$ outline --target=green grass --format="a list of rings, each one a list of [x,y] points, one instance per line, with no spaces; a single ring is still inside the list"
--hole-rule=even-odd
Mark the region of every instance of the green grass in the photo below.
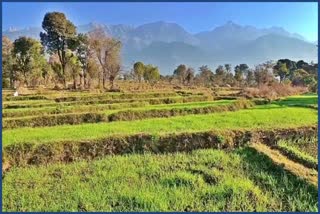
[[[318,96],[316,95],[312,95],[306,95],[292,96],[285,98],[284,98],[279,101],[274,101],[273,103],[280,105],[289,106],[302,105],[300,106],[316,105],[317,107],[318,103]]]
[[[63,106],[59,108],[51,107],[33,109],[35,108],[8,109],[4,111],[5,116],[11,116],[11,118],[37,117],[38,116],[48,114],[59,114],[59,112],[64,113],[90,112],[98,113],[102,111],[106,113],[107,115],[113,113],[120,111],[133,110],[142,111],[146,110],[163,109],[189,109],[194,108],[214,106],[218,105],[229,104],[235,102],[235,100],[220,100],[218,101],[192,102],[188,103],[160,104],[162,105],[150,105],[146,102],[123,103],[115,104],[103,104],[91,106],[92,105],[70,106]],[[35,117],[35,113],[37,114]]]
[[[47,166],[24,168],[12,168],[5,176],[3,180],[3,211],[10,211],[317,211],[318,198],[317,189],[279,167],[274,165],[270,159],[249,148],[245,148],[230,152],[219,150],[198,150],[188,154],[182,153],[156,155],[146,154],[142,155],[110,156],[98,161],[84,162],[78,162],[64,165],[56,164]]]
[[[137,121],[128,121],[109,123],[70,125],[57,126],[53,127],[29,128],[22,128],[10,130],[4,130],[2,142],[4,146],[23,142],[36,143],[46,143],[60,141],[70,141],[87,140],[106,137],[112,135],[127,135],[141,133],[148,133],[157,135],[162,134],[182,132],[191,132],[212,130],[237,129],[248,129],[261,128],[265,129],[282,128],[289,128],[302,126],[315,125],[317,122],[317,112],[311,109],[296,107],[287,108],[283,107],[274,107],[267,105],[257,108],[242,110],[235,112],[227,112],[203,115],[192,115],[167,118],[149,119]]]
[[[284,140],[280,140],[275,147],[290,158],[307,166],[308,167],[317,169],[318,167],[318,160],[317,156],[318,152],[318,142],[317,138],[313,138],[309,139],[305,139],[291,140],[290,141]]]

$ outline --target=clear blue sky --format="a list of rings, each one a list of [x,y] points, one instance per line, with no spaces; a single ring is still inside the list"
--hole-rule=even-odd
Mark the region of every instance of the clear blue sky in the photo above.
[[[148,22],[159,21],[165,21],[178,23],[188,31],[193,33],[212,29],[217,26],[221,25],[230,20],[242,25],[252,25],[261,28],[275,26],[282,27],[288,31],[294,33],[299,33],[308,40],[313,41],[317,41],[318,19],[317,3],[311,3],[307,2],[303,3],[251,3],[247,2],[239,3],[124,3],[65,3],[61,2],[51,3],[11,3],[3,2],[3,30],[13,27],[22,28],[40,26],[45,12],[56,11],[64,12],[71,21],[77,25],[91,22],[95,22],[107,24],[129,24],[134,26]]]

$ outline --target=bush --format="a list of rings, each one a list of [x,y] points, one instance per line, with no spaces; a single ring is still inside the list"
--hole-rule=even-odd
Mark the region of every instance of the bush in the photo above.
[[[302,94],[308,91],[308,89],[304,87],[293,87],[289,85],[285,84],[277,83],[275,83],[271,85],[272,86],[264,85],[260,86],[256,88],[247,88],[243,90],[242,95],[248,98],[262,98],[270,100],[274,100],[281,97]]]

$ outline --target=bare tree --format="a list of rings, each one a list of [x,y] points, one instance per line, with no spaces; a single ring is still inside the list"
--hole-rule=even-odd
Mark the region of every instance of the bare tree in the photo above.
[[[121,42],[106,35],[103,29],[99,28],[98,28],[93,31],[89,33],[89,44],[91,49],[94,53],[94,54],[97,58],[100,65],[102,69],[102,80],[103,88],[105,88],[106,79],[109,78],[113,88],[113,81],[116,77],[120,71],[120,58]]]

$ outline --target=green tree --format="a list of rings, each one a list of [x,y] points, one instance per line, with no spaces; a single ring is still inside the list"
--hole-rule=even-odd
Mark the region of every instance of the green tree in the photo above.
[[[21,37],[13,42],[13,52],[15,59],[14,68],[19,72],[23,78],[25,84],[28,86],[28,79],[33,76],[34,78],[38,78],[42,76],[42,74],[43,68],[46,62],[43,55],[43,48],[41,44],[41,43],[34,39],[25,37]]]
[[[9,38],[5,36],[3,36],[2,39],[2,84],[3,88],[4,88],[8,87],[13,88],[13,84],[16,77],[15,76],[14,70],[13,67],[14,63],[14,59],[12,54],[13,48],[13,44]]]
[[[230,73],[231,71],[231,64],[225,64],[224,67],[225,65],[225,69],[227,73]]]
[[[81,68],[82,66],[80,61],[79,58],[72,53],[67,53],[68,57],[68,62],[66,67],[68,72],[72,77],[73,81],[73,88],[76,89],[77,89],[77,78],[81,70]]]
[[[280,80],[281,83],[287,76],[288,76],[290,71],[289,70],[287,67],[287,64],[285,63],[277,62],[279,63],[275,66],[274,67],[274,72],[275,76],[279,76]]]
[[[49,54],[53,54],[57,53],[61,66],[64,86],[66,87],[65,69],[68,62],[67,49],[74,49],[74,41],[76,37],[76,28],[73,23],[66,18],[65,14],[58,12],[52,12],[50,13],[46,13],[43,20],[42,24],[42,28],[43,28],[45,32],[40,32],[40,36],[42,44],[46,47],[46,49]]]
[[[147,65],[145,66],[144,79],[147,81],[152,85],[156,83],[160,78],[160,73],[158,67],[154,67],[153,65]]]
[[[145,65],[141,62],[136,62],[133,67],[134,71],[134,75],[137,77],[139,82],[141,82],[145,71]]]
[[[83,83],[85,88],[87,86],[87,82],[88,64],[88,60],[92,53],[89,47],[89,43],[88,36],[85,34],[80,34],[82,33],[78,34],[75,40],[74,39],[74,43],[73,47],[76,47],[76,51],[75,51],[79,61],[80,62],[82,71],[80,73],[79,71],[80,81],[80,85],[82,85],[82,80],[83,78]]]

